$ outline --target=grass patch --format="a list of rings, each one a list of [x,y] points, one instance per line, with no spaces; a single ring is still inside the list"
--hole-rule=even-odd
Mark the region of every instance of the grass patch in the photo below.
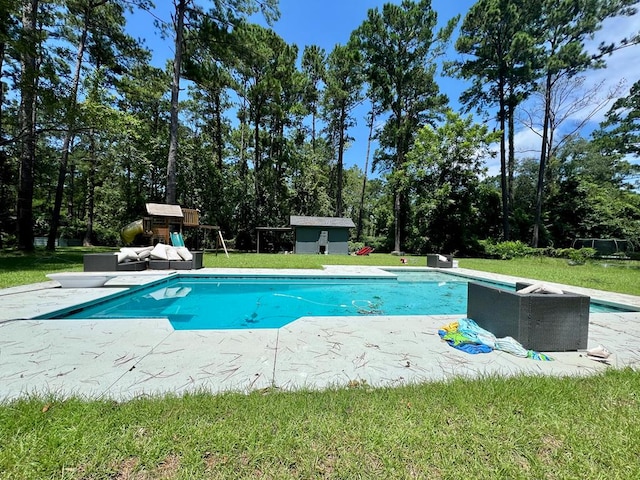
[[[83,254],[88,253],[96,253],[102,251],[108,251],[108,249],[73,247],[59,247],[52,253],[43,248],[38,248],[34,253],[26,253],[14,250],[6,250],[0,251],[0,288],[49,281],[45,274],[61,272],[83,271]]]
[[[570,265],[565,259],[542,257],[527,257],[508,260],[472,259],[460,259],[460,266],[466,268],[545,281],[634,295],[640,295],[640,262],[636,261],[600,260],[592,260],[583,265]]]
[[[506,260],[476,259],[459,259],[460,267],[527,278],[635,295],[640,295],[640,261],[591,261],[584,265],[570,266],[565,259],[541,257],[531,257]],[[402,264],[398,256],[375,253],[368,256],[328,255],[290,255],[274,254],[230,253],[229,258],[222,253],[217,254],[209,252],[204,255],[204,266],[211,268],[261,268],[320,269],[325,265],[407,266],[409,267],[426,266],[426,256],[405,255],[406,264]],[[32,254],[10,251],[0,252],[0,288],[40,282],[48,280],[45,274],[68,271],[82,271],[82,258],[85,253],[91,253],[114,250],[102,248],[64,247],[52,252],[39,248]]]
[[[325,265],[396,266],[421,266],[426,267],[426,256],[405,256],[401,257],[388,254],[371,254],[367,256],[340,255],[294,254],[293,255],[273,254],[233,253],[228,258],[223,254],[207,253],[205,257],[205,267],[220,268],[299,268],[320,269]],[[401,258],[407,259],[407,264],[401,264]]]
[[[79,479],[126,478],[132,479],[243,478],[588,478],[628,479],[640,477],[637,443],[640,433],[640,397],[640,373],[627,368],[585,378],[563,378],[533,377],[465,379],[396,388],[372,389],[362,384],[356,387],[315,392],[304,391],[289,393],[270,390],[248,394],[192,394],[181,397],[145,398],[127,402],[67,400],[29,398],[0,405],[0,478],[38,479],[43,478]]]

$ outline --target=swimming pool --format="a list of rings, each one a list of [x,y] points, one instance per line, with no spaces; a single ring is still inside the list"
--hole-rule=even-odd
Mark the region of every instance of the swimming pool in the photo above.
[[[466,315],[468,278],[440,272],[400,272],[394,276],[382,277],[365,277],[229,276],[179,275],[147,287],[133,289],[123,294],[118,294],[82,307],[50,314],[45,318],[90,319],[168,318],[175,330],[279,328],[301,317],[309,316],[424,315]],[[592,303],[591,312],[620,311],[618,308]],[[516,287],[473,279],[478,282],[511,289]]]

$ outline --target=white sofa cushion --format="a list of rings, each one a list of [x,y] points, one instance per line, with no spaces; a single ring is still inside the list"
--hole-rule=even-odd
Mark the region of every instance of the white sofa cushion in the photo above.
[[[193,259],[193,256],[191,252],[185,247],[180,247],[176,249],[182,260],[189,261]]]
[[[151,250],[150,254],[150,258],[156,260],[168,260],[167,253],[167,248],[166,250],[167,245],[160,243],[159,243]]]
[[[171,246],[167,246],[166,250],[167,258],[168,260],[173,261],[178,261],[182,260],[182,258],[179,254],[176,248],[176,247]]]
[[[122,263],[128,261],[138,261],[139,259],[138,254],[131,248],[124,247],[120,249],[121,250],[117,253],[118,259],[118,263]]]
[[[154,247],[153,246],[150,246],[146,247],[141,247],[133,248],[133,249],[138,255],[138,259],[142,260],[149,257]]]
[[[559,294],[565,293],[560,289],[547,285],[543,283],[535,283],[518,291],[518,293],[526,294],[531,293]]]

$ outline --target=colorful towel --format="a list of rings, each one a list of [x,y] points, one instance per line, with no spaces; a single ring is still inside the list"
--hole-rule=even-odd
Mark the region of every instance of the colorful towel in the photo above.
[[[491,347],[480,342],[478,343],[477,334],[468,328],[464,328],[468,325],[462,319],[461,322],[454,322],[443,327],[438,332],[441,338],[453,347],[471,354],[488,353],[492,351]]]
[[[527,358],[534,359],[532,360],[549,361],[553,361],[553,358],[543,353],[534,351],[532,350],[528,350],[527,353]]]
[[[438,333],[444,341],[445,341],[452,347],[470,354],[489,353],[493,350],[485,345],[478,343],[459,332],[447,332],[444,330],[439,330]]]
[[[478,326],[476,322],[472,319],[464,318],[457,322],[453,322],[442,327],[438,331],[439,336],[452,347],[471,354],[488,353],[494,350],[500,350],[520,357],[543,361],[550,361],[554,359],[545,354],[531,350],[525,349],[521,344],[511,337],[496,338],[492,333]]]

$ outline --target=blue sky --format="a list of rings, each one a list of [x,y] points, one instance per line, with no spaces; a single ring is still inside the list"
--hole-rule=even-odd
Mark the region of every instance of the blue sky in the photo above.
[[[346,43],[352,31],[364,21],[369,8],[381,8],[386,1],[380,0],[280,0],[279,7],[282,16],[272,27],[286,42],[297,44],[301,55],[304,45],[318,45],[328,52],[337,44]],[[640,78],[640,69],[637,65],[640,57],[640,47],[636,46],[617,53],[608,59],[608,69],[587,73],[586,86],[594,85],[603,80],[602,91],[625,78],[626,84],[619,96],[627,95],[631,85]],[[154,52],[153,63],[161,68],[173,55],[173,48],[170,40],[163,40],[154,28],[152,15],[145,12],[138,12],[129,24],[129,32],[135,37],[145,39],[145,43]],[[359,165],[363,169],[366,155],[368,130],[364,119],[368,108],[364,106],[354,112],[358,125],[348,132],[356,139],[345,153],[345,166]],[[591,43],[594,49],[601,40],[612,40],[638,33],[637,17],[609,20]],[[459,13],[462,17],[475,2],[471,0],[432,0],[432,7],[438,14],[438,22],[442,25]],[[521,125],[516,140],[516,151],[528,156],[536,154],[540,141],[535,132]],[[459,110],[458,97],[465,87],[464,83],[455,79],[441,77],[439,84],[442,92],[448,94],[453,110]],[[154,13],[160,20],[169,21],[172,4],[169,0],[157,0],[158,6]],[[609,108],[604,108],[592,118],[587,130],[594,129]],[[497,173],[497,164],[495,160],[487,165],[491,174]],[[451,58],[456,55],[452,47],[447,55]],[[201,0],[200,4],[206,6],[207,2]],[[401,3],[395,0],[391,3]],[[576,119],[581,113],[576,113]]]

